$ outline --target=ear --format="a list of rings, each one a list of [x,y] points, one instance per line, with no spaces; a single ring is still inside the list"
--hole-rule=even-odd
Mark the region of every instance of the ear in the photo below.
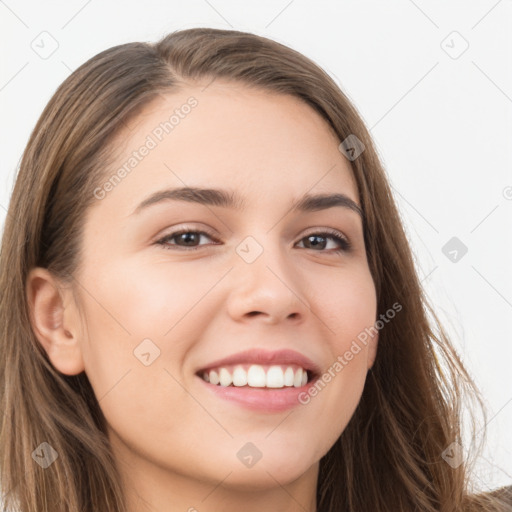
[[[379,333],[378,331],[375,336],[371,337],[369,343],[368,342],[367,361],[367,370],[371,369],[374,364],[376,358],[377,352]]]
[[[79,341],[80,325],[78,321],[77,309],[72,296],[71,290],[62,288],[57,280],[47,269],[36,267],[29,272],[26,283],[26,292],[30,315],[31,326],[37,339],[41,344],[46,352],[53,366],[60,372],[67,375],[75,375],[85,371],[81,348]]]

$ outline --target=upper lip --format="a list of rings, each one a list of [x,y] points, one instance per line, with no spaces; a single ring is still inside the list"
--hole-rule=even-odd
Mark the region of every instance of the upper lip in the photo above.
[[[271,351],[260,349],[252,349],[243,351],[212,362],[203,367],[198,373],[211,369],[229,365],[249,363],[264,365],[273,364],[277,365],[282,364],[295,364],[311,372],[316,376],[321,372],[319,366],[306,356],[294,350],[286,349],[275,351]]]

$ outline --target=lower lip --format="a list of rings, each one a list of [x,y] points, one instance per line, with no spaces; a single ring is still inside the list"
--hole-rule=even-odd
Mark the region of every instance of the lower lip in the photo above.
[[[299,400],[299,395],[304,392],[314,383],[315,379],[303,386],[299,387],[287,387],[275,389],[268,388],[239,387],[214,385],[209,383],[198,376],[196,377],[205,385],[208,390],[221,398],[237,403],[247,409],[255,411],[274,412],[283,411],[302,404]]]

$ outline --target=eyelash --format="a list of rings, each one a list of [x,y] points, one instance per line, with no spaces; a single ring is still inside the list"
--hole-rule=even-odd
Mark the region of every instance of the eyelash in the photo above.
[[[167,242],[172,239],[186,233],[193,233],[207,236],[216,242],[220,242],[213,234],[207,231],[190,229],[185,228],[171,233],[156,241],[156,244],[160,245],[167,250],[194,251],[202,248],[205,245],[200,245],[196,247],[185,247],[169,244]],[[351,252],[352,246],[348,239],[337,230],[327,228],[319,232],[312,232],[307,234],[298,241],[301,241],[310,236],[316,235],[325,238],[335,239],[341,247],[335,250],[329,250],[313,251],[316,252],[324,252],[330,254],[339,254],[343,252]],[[324,235],[329,235],[325,237]]]

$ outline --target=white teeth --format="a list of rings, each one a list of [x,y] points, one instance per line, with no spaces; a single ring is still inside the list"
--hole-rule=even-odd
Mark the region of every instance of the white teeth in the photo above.
[[[236,367],[233,373],[233,385],[239,387],[247,385],[247,372],[242,368],[240,367]]]
[[[216,385],[219,384],[220,380],[219,381],[219,376],[216,371],[212,370],[209,375],[209,382]]]
[[[220,385],[223,386],[228,386],[232,383],[232,379],[231,375],[227,369],[225,368],[221,368],[220,371],[219,375]]]
[[[258,365],[251,365],[247,374],[248,385],[252,387],[266,387],[266,376],[265,371],[262,366]]]
[[[288,367],[285,372],[284,375],[284,385],[287,386],[293,386],[294,380],[294,372],[292,367]]]
[[[302,382],[302,376],[303,372],[302,368],[300,368],[295,372],[294,379],[294,387],[300,387]],[[211,374],[210,376],[210,381],[211,379]]]
[[[266,386],[270,388],[280,388],[284,387],[284,375],[283,371],[280,366],[272,366],[267,370],[266,382]]]
[[[308,380],[308,375],[306,371],[301,368],[297,368],[294,372],[294,367],[288,366],[284,372],[282,367],[278,365],[269,366],[266,372],[264,367],[260,365],[251,365],[247,371],[241,366],[236,366],[232,373],[227,368],[223,367],[203,373],[203,379],[208,382],[214,385],[243,387],[244,386],[259,388],[267,387],[268,388],[299,387],[304,386]]]

